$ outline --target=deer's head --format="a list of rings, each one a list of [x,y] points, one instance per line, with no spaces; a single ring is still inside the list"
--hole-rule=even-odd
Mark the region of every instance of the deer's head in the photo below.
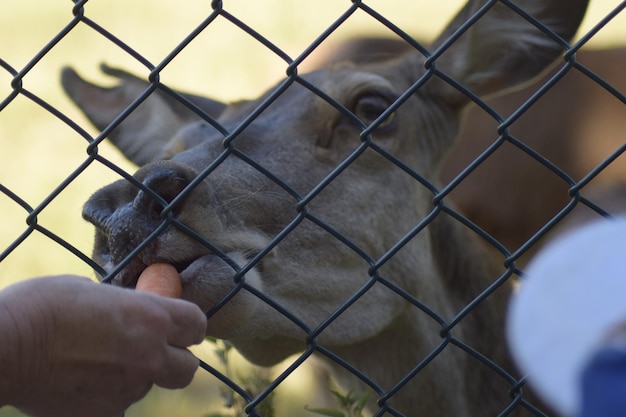
[[[435,259],[430,228],[421,228],[432,214],[438,167],[454,139],[462,110],[471,101],[465,89],[480,97],[514,87],[538,74],[564,51],[565,42],[572,37],[584,13],[587,1],[519,1],[520,7],[547,26],[544,31],[499,1],[490,7],[471,0],[431,48],[432,57],[417,50],[402,57],[366,65],[338,64],[303,75],[289,77],[258,99],[226,105],[214,101],[173,92],[157,82],[150,83],[105,66],[104,71],[122,80],[118,87],[107,89],[88,84],[69,69],[63,73],[63,84],[68,94],[129,159],[141,166],[131,180],[123,179],[96,192],[84,206],[84,217],[96,226],[94,258],[112,277],[115,284],[132,287],[141,271],[152,262],[169,262],[179,268],[185,297],[211,313],[208,334],[232,340],[236,347],[256,363],[271,364],[302,348],[309,332],[332,317],[318,336],[320,343],[331,346],[355,344],[381,333],[410,307],[400,290],[426,301],[441,314],[451,313],[440,266]],[[144,101],[119,124],[110,125],[131,102],[147,95]],[[349,307],[338,316],[332,315],[349,299]],[[471,26],[460,29],[467,18],[477,19]]]

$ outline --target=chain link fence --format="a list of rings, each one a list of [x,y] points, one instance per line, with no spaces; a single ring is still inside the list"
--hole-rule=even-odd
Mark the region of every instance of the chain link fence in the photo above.
[[[367,66],[408,50],[428,55],[430,21],[416,9],[408,21],[404,3],[331,2],[295,19],[299,4],[284,2],[204,2],[174,9],[164,4],[109,4],[93,0],[57,5],[18,5],[14,16],[4,13],[0,59],[0,211],[0,274],[3,285],[35,275],[71,272],[92,276],[95,270],[109,282],[167,230],[184,233],[227,264],[233,287],[207,311],[213,321],[244,293],[280,317],[267,326],[291,326],[300,330],[299,351],[271,370],[253,367],[241,359],[229,343],[214,339],[194,351],[202,363],[194,384],[182,392],[156,390],[126,413],[130,415],[254,416],[358,415],[367,402],[374,416],[411,416],[396,405],[403,394],[424,402],[435,396],[425,379],[457,379],[455,360],[472,362],[477,388],[468,389],[476,402],[494,402],[495,415],[550,415],[550,411],[529,396],[512,366],[497,358],[507,345],[496,328],[500,319],[481,322],[499,302],[502,287],[522,275],[524,262],[558,229],[590,217],[610,216],[622,212],[626,107],[626,51],[621,49],[585,50],[604,31],[623,26],[625,2],[604,2],[602,11],[593,16],[553,72],[521,91],[479,103],[466,116],[457,142],[441,172],[441,187],[370,136],[374,129],[359,121],[361,142],[338,157],[321,152],[314,157],[333,162],[322,176],[275,166],[277,158],[298,165],[280,145],[263,154],[249,153],[248,143],[268,127],[261,123],[268,114],[279,124],[298,110],[295,106],[273,112],[297,86],[308,92],[301,105],[313,96],[353,120],[356,112],[321,81],[300,76],[308,69],[323,66],[339,68],[344,57]],[[107,139],[123,131],[125,123],[140,131],[131,118],[158,95],[187,108],[184,118],[212,126],[221,146],[200,171],[200,180],[232,181],[220,171],[239,166],[242,180],[261,181],[254,198],[237,192],[222,203],[237,214],[247,207],[249,219],[264,214],[257,197],[265,192],[282,215],[270,214],[277,223],[262,233],[265,243],[235,262],[232,247],[189,223],[177,205],[201,182],[193,179],[169,198],[142,179],[131,176],[137,168],[117,152]],[[499,268],[477,284],[468,284],[462,309],[417,293],[393,278],[394,263],[425,234],[436,234],[443,216],[492,248]],[[93,227],[79,218],[82,204],[99,188],[121,178],[158,201],[158,225],[117,266],[107,271],[91,258]],[[374,239],[380,248],[364,248],[360,239],[363,230],[387,223],[371,217],[350,221],[353,206],[338,203],[344,200],[367,208],[373,201],[360,201],[357,193],[333,193],[345,178],[366,181],[369,174],[358,171],[358,158],[381,158],[403,182],[408,178],[429,198],[430,209],[401,225],[402,233],[391,238],[378,228]],[[368,365],[347,360],[355,353],[327,335],[354,311],[387,314],[384,304],[407,305],[430,331],[426,352],[413,346],[392,346],[372,336],[370,358],[391,363],[408,351],[414,356],[391,385],[366,371]],[[142,86],[98,132],[60,91],[60,67],[68,63],[100,84],[111,84],[111,78],[100,76],[93,68],[106,57],[110,65],[137,74]],[[317,267],[335,278],[333,289],[313,284],[291,304],[249,277],[251,273],[266,274],[279,254],[292,254],[299,268]],[[228,110],[239,118],[207,114],[196,100],[179,94],[175,88],[214,98],[255,97],[275,81],[280,86],[252,106],[238,105]],[[454,266],[446,247],[466,251],[465,257],[490,256],[453,242],[434,242],[431,249],[443,253],[434,268],[459,268],[461,277],[478,261]],[[396,107],[385,111],[375,106],[381,97],[368,97],[365,113],[384,132],[386,120],[402,110],[402,99],[382,97]],[[339,281],[344,272],[324,267],[343,255],[360,265],[361,281],[351,286]],[[326,301],[334,294],[347,294],[339,305],[319,305],[322,319],[313,323],[298,309],[313,297]],[[331,247],[311,262],[293,251],[303,234],[311,233],[308,246]],[[328,367],[348,381],[353,391],[339,391],[327,378]],[[444,3],[440,27],[462,4]],[[376,195],[393,201],[398,192],[391,183]],[[21,7],[41,7],[41,13],[29,22]],[[373,39],[343,43],[338,41],[359,32]],[[486,392],[478,384],[485,376],[498,382]],[[269,275],[288,291],[292,283]],[[20,415],[13,410],[0,410],[0,416]],[[347,29],[353,21],[364,23],[356,29]],[[438,231],[454,237],[454,229]],[[190,147],[184,139],[176,146]],[[244,355],[254,357],[246,345]],[[150,41],[159,32],[159,42]]]

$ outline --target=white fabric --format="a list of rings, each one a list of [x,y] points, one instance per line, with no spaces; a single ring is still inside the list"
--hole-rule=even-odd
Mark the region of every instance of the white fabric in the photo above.
[[[594,351],[617,325],[626,321],[626,218],[613,220],[599,220],[564,235],[552,242],[534,259],[526,270],[527,274],[511,303],[507,320],[507,330],[510,347],[514,357],[521,369],[528,374],[528,381],[545,400],[565,416],[577,416],[580,409],[580,374],[586,362]]]

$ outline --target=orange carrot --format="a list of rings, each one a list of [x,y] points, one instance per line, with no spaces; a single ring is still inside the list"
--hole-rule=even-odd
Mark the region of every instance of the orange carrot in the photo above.
[[[178,273],[172,265],[164,263],[156,263],[148,266],[141,274],[136,285],[136,290],[144,291],[168,297],[179,298],[182,296],[182,284]]]

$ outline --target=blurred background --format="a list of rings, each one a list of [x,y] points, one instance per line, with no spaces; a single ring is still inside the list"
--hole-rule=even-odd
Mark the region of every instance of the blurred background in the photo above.
[[[17,73],[27,69],[22,81],[22,88],[53,106],[95,136],[97,132],[63,94],[59,81],[60,70],[69,64],[89,79],[106,85],[112,82],[99,73],[98,66],[102,61],[145,77],[149,72],[130,55],[83,23],[78,23],[45,54],[40,52],[73,21],[72,4],[69,0],[3,0],[0,10],[0,60],[5,68],[0,68],[0,184],[16,194],[31,208],[46,206],[37,218],[37,224],[57,235],[86,254],[91,252],[93,228],[80,218],[81,206],[93,191],[120,177],[98,163],[92,163],[62,190],[56,189],[87,160],[86,140],[54,115],[21,94],[10,101],[13,90],[11,68]],[[218,18],[187,46],[161,73],[161,81],[173,88],[228,101],[255,97],[285,76],[286,63],[243,31],[222,17]],[[84,15],[112,33],[155,65],[162,61],[184,38],[212,13],[210,0],[188,0],[184,2],[161,0],[91,0],[84,6]],[[223,8],[267,38],[294,59],[352,5],[350,1],[324,0],[305,2],[294,0],[224,0]],[[94,276],[91,268],[56,242],[37,231],[30,232],[25,208],[0,191],[0,288],[33,276],[66,273]],[[201,370],[190,387],[182,391],[155,390],[144,400],[127,411],[127,416],[208,416],[221,409],[222,400],[214,378]],[[395,0],[371,0],[365,3],[407,32],[426,42],[432,39],[462,4],[462,0],[417,1]],[[302,404],[311,404],[312,376],[304,369],[289,377],[280,387],[276,407],[278,416],[312,415],[302,409]],[[389,29],[358,9],[309,59],[308,66],[341,40],[366,35],[393,36]],[[626,13],[621,13],[594,36],[587,47],[599,48],[623,45],[626,41]],[[616,0],[592,0],[581,34],[586,32],[621,2]],[[99,152],[131,173],[137,169],[105,142]],[[205,343],[196,350],[198,356],[210,362],[214,359],[215,345]],[[14,409],[0,409],[0,417],[20,416]],[[59,194],[48,202],[51,193]]]

